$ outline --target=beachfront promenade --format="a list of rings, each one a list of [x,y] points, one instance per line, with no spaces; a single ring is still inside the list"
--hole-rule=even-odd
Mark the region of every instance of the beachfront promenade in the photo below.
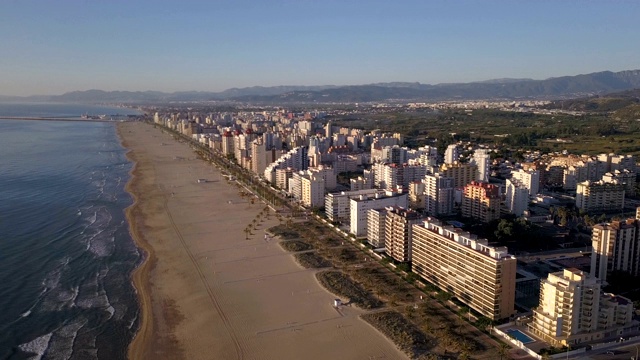
[[[383,358],[390,359],[407,358],[387,338],[359,318],[362,311],[350,306],[339,311],[332,307],[334,296],[320,286],[315,278],[315,271],[302,268],[276,242],[264,238],[264,230],[278,223],[274,216],[260,224],[247,241],[243,230],[265,206],[261,202],[252,203],[240,195],[236,186],[229,184],[216,168],[196,157],[189,144],[173,141],[173,136],[147,124],[136,122],[118,124],[119,133],[131,159],[136,162],[133,179],[127,188],[135,195],[136,203],[128,212],[132,233],[139,245],[149,252],[148,260],[133,276],[139,292],[143,316],[140,330],[130,348],[129,357],[133,359],[160,358],[223,359],[324,359],[328,358],[357,359]],[[198,179],[210,180],[199,183]]]

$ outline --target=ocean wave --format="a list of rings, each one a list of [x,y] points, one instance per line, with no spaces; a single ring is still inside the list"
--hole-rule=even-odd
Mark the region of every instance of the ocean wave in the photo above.
[[[63,272],[68,265],[71,258],[69,257],[65,257],[57,261],[58,265],[52,270],[46,274],[44,280],[43,278],[42,284],[46,291],[56,288],[60,282],[61,277]]]
[[[101,258],[109,256],[114,252],[115,248],[115,237],[106,235],[107,236],[99,236],[94,238],[90,241],[88,246],[88,250],[97,257]]]
[[[105,291],[101,289],[97,292],[79,298],[76,302],[76,306],[86,309],[95,308],[101,308],[106,309],[111,307],[108,296]]]
[[[109,227],[112,219],[111,215],[105,207],[100,207],[96,212],[95,221],[84,230],[82,235],[86,235],[83,239],[86,245],[86,249],[98,257],[103,257],[110,256],[115,249],[115,242],[114,234],[116,229]]]
[[[34,339],[26,343],[24,343],[18,346],[19,349],[30,354],[35,354],[36,356],[30,359],[41,359],[45,352],[49,346],[49,343],[53,333],[49,333]]]
[[[87,323],[87,319],[83,318],[79,318],[53,332],[46,354],[46,359],[70,359],[73,354],[73,345],[79,331]]]
[[[40,309],[44,311],[57,311],[74,306],[75,299],[77,298],[79,291],[77,286],[70,289],[66,289],[56,288],[49,291],[44,298]]]

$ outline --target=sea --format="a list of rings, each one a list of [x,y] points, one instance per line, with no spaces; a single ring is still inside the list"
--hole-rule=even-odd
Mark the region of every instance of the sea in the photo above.
[[[139,307],[130,274],[142,260],[142,255],[130,236],[124,209],[132,204],[132,197],[124,190],[132,165],[125,156],[126,150],[121,146],[114,122],[41,121],[0,119],[0,359],[125,359],[127,348],[138,327]],[[130,109],[69,104],[0,104],[0,116],[39,117],[79,117],[83,115],[140,114],[136,110]]]

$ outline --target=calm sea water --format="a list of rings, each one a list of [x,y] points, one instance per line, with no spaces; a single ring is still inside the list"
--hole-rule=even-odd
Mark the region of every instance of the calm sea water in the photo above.
[[[0,120],[0,359],[125,359],[127,347],[137,329],[138,305],[129,275],[142,258],[128,232],[124,209],[133,202],[124,189],[131,166],[116,134],[114,123],[83,123],[75,122]],[[29,105],[0,104],[0,114],[18,116],[78,116],[83,113],[100,114],[109,109],[75,105],[56,105],[47,110],[38,105],[31,112]],[[113,113],[133,113],[124,109],[110,109]]]

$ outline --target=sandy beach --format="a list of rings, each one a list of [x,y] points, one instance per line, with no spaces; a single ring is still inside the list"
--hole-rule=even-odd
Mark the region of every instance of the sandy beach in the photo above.
[[[244,231],[265,206],[257,200],[254,205],[240,195],[235,183],[229,184],[213,166],[199,159],[188,145],[174,140],[172,136],[149,124],[128,122],[118,124],[118,130],[129,157],[135,164],[127,190],[134,195],[135,203],[127,211],[133,237],[139,246],[147,252],[146,260],[133,275],[141,306],[140,328],[129,349],[130,359],[407,359],[390,340],[358,317],[363,311],[353,307],[334,308],[331,303],[335,297],[320,286],[314,276],[315,270],[303,268],[277,244],[277,239],[265,239],[264,230],[279,223],[274,216],[261,222],[247,241]],[[208,180],[199,184],[198,179]]]

